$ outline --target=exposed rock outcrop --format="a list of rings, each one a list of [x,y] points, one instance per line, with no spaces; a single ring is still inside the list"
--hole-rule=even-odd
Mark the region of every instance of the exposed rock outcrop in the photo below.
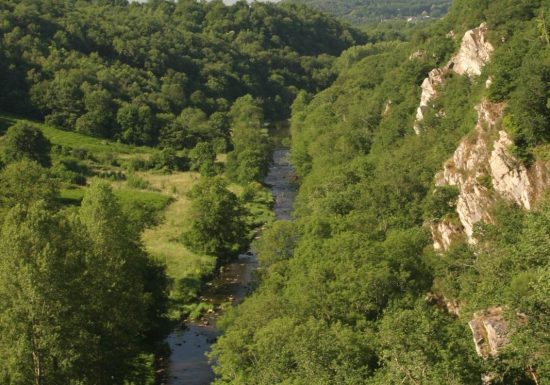
[[[426,296],[426,301],[436,306],[440,309],[446,312],[455,316],[459,316],[461,309],[461,305],[458,301],[449,299],[443,296],[435,294],[430,292]]]
[[[478,113],[478,120],[473,135],[462,140],[451,159],[444,164],[444,169],[436,178],[436,185],[451,185],[459,187],[459,193],[456,210],[465,234],[470,242],[474,244],[473,231],[474,225],[480,221],[491,222],[489,209],[494,202],[490,185],[486,181],[490,173],[488,168],[491,151],[490,133],[496,131],[496,126],[502,116],[504,105],[482,102],[476,109]],[[437,247],[435,240],[445,236],[436,232],[434,239],[434,246],[441,250],[448,249],[449,244],[438,242]]]
[[[502,195],[515,202],[525,209],[530,210],[532,207],[534,199],[539,196],[548,184],[546,170],[543,164],[539,162],[535,163],[530,171],[509,154],[509,149],[513,144],[513,142],[505,131],[499,131],[499,139],[494,143],[494,147],[489,161],[490,165],[493,186],[495,190],[501,192]]]
[[[429,106],[429,102],[436,96],[438,87],[444,82],[444,76],[448,71],[445,69],[438,68],[431,71],[428,76],[423,82],[421,86],[422,90],[420,104],[417,110],[416,118],[416,122],[414,126],[414,129],[417,134],[420,134],[420,129],[417,123],[424,119],[424,114]]]
[[[470,76],[480,75],[483,67],[487,64],[494,49],[492,45],[486,40],[487,25],[483,22],[480,27],[467,31],[463,37],[459,51],[444,67],[432,70],[424,81],[421,86],[422,90],[420,104],[417,110],[416,121],[414,127],[416,134],[420,134],[420,128],[418,123],[422,121],[430,102],[437,94],[437,90],[444,82],[445,76],[452,71],[460,75],[466,74]]]
[[[531,209],[534,202],[548,185],[547,171],[543,163],[538,162],[532,167],[528,169],[511,155],[509,149],[513,143],[505,131],[499,130],[505,104],[482,101],[476,108],[478,115],[478,121],[472,134],[462,140],[452,157],[444,165],[444,169],[436,177],[436,185],[448,185],[457,186],[459,190],[456,209],[462,228],[456,225],[450,226],[445,221],[430,224],[435,250],[447,250],[452,242],[460,236],[462,230],[470,243],[475,243],[474,232],[475,223],[491,223],[491,209],[498,198],[510,199],[525,209]]]
[[[439,222],[433,222],[429,224],[432,236],[433,242],[433,246],[435,250],[440,251],[448,250],[451,244],[455,241],[463,237],[464,233],[464,229],[462,225],[454,223],[449,220],[443,220]]]
[[[460,75],[466,74],[471,76],[480,75],[483,67],[489,62],[491,54],[494,50],[493,46],[486,40],[487,27],[486,23],[482,23],[480,27],[467,31],[464,36],[459,51],[451,60],[448,65],[451,67],[454,72]]]
[[[386,116],[390,113],[391,109],[393,103],[392,100],[388,100],[385,104],[384,109],[382,113],[382,116]]]
[[[501,349],[508,343],[508,327],[503,315],[503,309],[500,307],[495,307],[474,314],[474,318],[469,322],[469,326],[472,332],[476,351],[479,356],[485,359],[492,357],[496,357]]]
[[[414,52],[409,56],[409,60],[417,59],[421,59],[426,57],[427,56],[425,51],[421,50],[419,50]]]

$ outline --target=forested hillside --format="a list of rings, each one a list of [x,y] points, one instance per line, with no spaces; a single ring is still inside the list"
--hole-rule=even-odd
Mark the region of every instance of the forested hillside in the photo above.
[[[219,384],[550,384],[549,219],[546,167],[550,124],[550,76],[549,5],[547,1],[485,0],[455,0],[449,16],[406,42],[385,42],[354,47],[346,51],[334,64],[340,75],[331,87],[315,95],[301,92],[292,107],[292,158],[301,183],[293,222],[275,224],[257,243],[262,268],[260,289],[224,318],[225,333],[218,342],[213,354],[220,377]]]
[[[198,319],[195,331],[216,324],[222,331],[209,356],[219,385],[356,385],[361,384],[550,385],[550,172],[550,5],[548,0],[454,0],[447,17],[397,30],[376,25],[374,39],[330,16],[300,5],[238,2],[228,7],[222,1],[158,0],[138,3],[121,0],[0,0],[0,385],[139,385],[176,384],[167,370],[166,336],[172,329]],[[290,117],[291,138],[276,141],[289,144],[298,192],[292,221],[275,221],[270,186],[264,183],[280,126]],[[443,16],[449,1],[324,2],[319,7],[356,22],[421,15]],[[217,305],[202,296],[229,260],[238,265],[243,254],[256,266],[250,243],[257,255],[256,281],[242,304],[226,293]],[[185,370],[194,364],[185,357],[177,364]]]
[[[431,17],[437,18],[442,16],[447,12],[452,0],[283,0],[283,2],[307,5],[313,8],[336,16],[344,19],[354,24],[363,24],[399,18],[400,19]]]
[[[212,276],[222,264],[245,250],[258,228],[272,219],[270,193],[260,182],[266,173],[272,146],[267,127],[290,116],[290,105],[300,90],[319,91],[336,79],[331,64],[344,49],[367,41],[365,35],[329,17],[301,6],[239,3],[229,8],[221,2],[151,1],[146,4],[111,1],[0,0],[0,383],[4,385],[105,384],[153,384],[165,381],[166,335],[188,315],[193,318],[214,308],[199,302],[199,293],[206,277]]]
[[[228,140],[227,111],[236,98],[249,94],[258,99],[269,120],[288,118],[290,105],[299,89],[313,92],[327,86],[333,79],[330,67],[335,55],[354,44],[366,42],[364,36],[326,16],[298,6],[279,6],[257,3],[250,7],[243,2],[229,8],[219,1],[201,3],[186,0],[175,3],[162,1],[128,5],[125,1],[82,1],[78,2],[34,1],[0,1],[0,33],[2,37],[0,51],[0,73],[3,90],[0,100],[3,111],[45,116],[47,123],[94,136],[117,139],[126,143],[169,146],[177,149],[194,146],[198,141],[216,138]]]

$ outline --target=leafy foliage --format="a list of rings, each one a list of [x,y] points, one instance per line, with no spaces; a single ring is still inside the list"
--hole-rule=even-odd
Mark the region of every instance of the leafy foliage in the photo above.
[[[454,211],[458,191],[452,187],[434,187],[434,176],[476,124],[475,107],[484,96],[508,103],[507,127],[529,153],[547,142],[545,134],[549,119],[546,113],[546,44],[537,19],[539,2],[464,0],[455,2],[448,17],[413,36],[409,42],[378,43],[349,49],[334,63],[339,76],[330,87],[314,95],[303,91],[296,98],[292,108],[292,160],[301,181],[293,225],[280,224],[266,231],[266,239],[258,242],[259,259],[264,265],[261,284],[252,296],[223,319],[224,334],[215,345],[212,356],[220,378],[216,384],[478,384],[483,373],[496,373],[493,384],[548,382],[548,364],[542,359],[548,355],[547,301],[535,289],[545,293],[548,262],[546,204],[530,215],[511,205],[498,205],[492,215],[496,223],[480,228],[478,247],[458,243],[445,254],[434,253],[424,223],[429,220],[447,217]],[[490,27],[495,59],[480,77],[448,75],[425,114],[420,136],[412,131],[422,83],[429,70],[445,63],[457,44],[447,35],[450,29],[460,34],[486,20]],[[483,361],[475,352],[468,324],[474,312],[493,306],[504,306],[511,331],[511,341],[498,360]],[[434,306],[425,299],[428,292],[462,303],[459,316],[449,314],[444,304]],[[349,333],[355,337],[354,342],[340,344]],[[327,348],[324,341],[332,339],[337,351]],[[485,80],[494,75],[492,85],[487,89]]]
[[[81,134],[141,145],[159,145],[160,151],[144,147],[140,158],[126,160],[133,171],[153,168],[171,172],[190,166],[204,174],[191,193],[191,223],[180,238],[191,250],[229,260],[248,244],[250,215],[222,177],[214,177],[216,155],[228,149],[227,176],[243,185],[246,208],[269,200],[258,181],[266,174],[271,146],[265,123],[288,115],[292,103],[292,160],[301,183],[294,222],[274,222],[256,243],[261,270],[259,286],[243,304],[228,311],[218,323],[224,330],[211,355],[219,375],[216,384],[478,384],[483,373],[496,373],[494,385],[550,382],[548,327],[548,262],[550,210],[547,197],[529,214],[508,203],[495,206],[492,224],[478,227],[478,245],[457,244],[446,253],[434,254],[424,222],[450,216],[456,200],[456,188],[434,188],[434,176],[475,124],[474,106],[484,97],[508,104],[503,126],[516,140],[515,153],[529,163],[548,141],[548,15],[541,0],[456,0],[448,17],[410,35],[396,23],[372,29],[378,39],[395,39],[367,44],[365,35],[302,6],[238,2],[229,8],[220,2],[154,1],[143,4],[109,1],[58,2],[29,0],[0,2],[0,80],[4,86],[0,101],[7,111],[42,114],[48,123],[64,128],[65,132],[42,127],[58,156],[50,170],[49,145],[38,129],[19,124],[9,129],[5,139],[6,157],[0,176],[0,210],[4,221],[0,237],[0,383],[13,384],[147,384],[152,380],[151,359],[155,343],[163,337],[169,283],[162,265],[151,261],[140,245],[140,230],[152,223],[154,207],[166,205],[166,196],[142,192],[143,203],[128,204],[130,192],[118,200],[106,183],[94,182],[78,207],[60,209],[57,183],[50,175],[74,182],[88,171],[80,162],[96,156],[112,166],[121,165],[111,149],[134,155],[136,150],[122,144],[107,144]],[[427,111],[418,137],[412,130],[422,81],[430,70],[445,63],[458,45],[449,30],[457,34],[487,21],[495,56],[480,77],[448,75]],[[497,360],[483,361],[476,356],[467,324],[475,310],[502,305],[511,331],[510,342]],[[464,304],[458,317],[426,301],[427,292]],[[180,300],[195,295],[200,285],[195,278],[174,282]],[[396,16],[395,2],[373,3],[377,15]],[[406,13],[429,11],[417,0]],[[330,3],[339,12],[346,11],[351,2]],[[130,174],[129,183],[141,188],[148,185]],[[59,146],[60,136],[76,145]],[[124,180],[121,170],[105,172]]]
[[[233,151],[228,154],[227,169],[230,176],[237,181],[241,183],[246,183],[260,180],[267,174],[270,158],[270,153],[271,147],[267,131],[264,127],[264,112],[250,94],[238,99],[232,107],[229,113],[231,124],[231,137],[233,145]]]
[[[210,141],[216,138],[228,139],[228,128],[224,121],[229,108],[236,99],[249,93],[258,98],[269,119],[281,119],[288,116],[290,105],[298,89],[317,90],[328,85],[333,78],[330,67],[335,56],[355,43],[367,41],[365,35],[324,15],[296,5],[279,6],[257,2],[250,6],[243,1],[229,7],[220,2],[160,1],[141,3],[84,1],[78,4],[26,0],[16,3],[4,0],[0,4],[0,35],[2,41],[1,72],[6,77],[0,102],[7,111],[25,113],[29,111],[42,114],[49,124],[89,135],[120,140],[126,143],[153,145],[159,143],[176,149],[193,147],[200,141]]]
[[[362,24],[397,18],[418,17],[424,16],[441,17],[446,13],[451,3],[449,0],[416,0],[412,1],[394,0],[349,0],[345,1],[329,0],[285,0],[290,3],[305,4],[319,10],[338,16],[355,24]]]
[[[0,173],[0,184],[2,188],[0,192],[0,208],[5,209],[12,208],[18,205],[24,206],[28,206],[37,201],[42,201],[44,205],[52,208],[57,206],[57,199],[59,192],[59,187],[55,180],[52,179],[48,171],[35,162],[26,160],[7,165]]]
[[[247,229],[243,219],[244,213],[242,205],[237,196],[228,190],[226,182],[219,177],[205,179],[198,184],[190,191],[189,196],[192,200],[192,221],[189,229],[184,233],[183,238],[185,244],[195,252],[213,255],[223,259],[233,257],[244,250],[247,244]]]
[[[50,152],[51,144],[39,129],[24,122],[19,122],[9,128],[5,136],[4,143],[4,148],[3,159],[7,163],[13,162],[24,159],[28,159],[36,162],[45,167],[51,166]]]
[[[0,295],[2,299],[0,307],[0,377],[5,384],[48,384],[63,383],[116,384],[143,383],[149,375],[143,366],[142,353],[151,348],[147,339],[159,332],[166,309],[166,282],[162,268],[150,261],[141,249],[135,234],[129,231],[126,219],[109,187],[103,183],[96,183],[89,189],[77,216],[53,211],[40,200],[27,206],[17,205],[6,215],[0,239]]]

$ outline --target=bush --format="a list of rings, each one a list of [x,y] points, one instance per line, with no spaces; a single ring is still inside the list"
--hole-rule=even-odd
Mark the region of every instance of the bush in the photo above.
[[[143,158],[133,158],[128,161],[128,162],[126,166],[128,170],[128,171],[132,172],[137,171],[146,171],[150,169],[151,165],[151,163],[147,160]]]
[[[121,181],[126,180],[126,175],[121,171],[107,171],[103,172],[100,172],[97,176],[102,179],[105,179],[113,181]]]
[[[189,152],[190,164],[190,170],[200,171],[201,175],[207,176],[211,176],[215,175],[216,171],[215,167],[215,163],[216,154],[213,147],[211,143],[205,142],[200,142]]]
[[[46,139],[41,130],[25,122],[19,122],[9,128],[5,136],[4,143],[4,160],[8,163],[14,162],[25,159],[35,161],[43,167],[47,167],[51,166],[50,149],[51,151],[51,143]]]
[[[453,213],[456,207],[459,191],[456,186],[438,186],[432,193],[428,195],[425,205],[425,218],[432,220],[437,220],[441,219],[447,215]]]
[[[188,165],[188,159],[182,156],[178,156],[175,150],[169,148],[165,148],[159,152],[154,154],[149,161],[150,167],[159,170],[163,170],[167,172],[179,171],[183,171],[187,169]]]
[[[74,159],[68,158],[62,158],[55,163],[51,170],[53,175],[65,182],[80,185],[86,185],[86,176],[90,174],[89,169],[84,165]]]
[[[98,161],[103,164],[115,167],[119,167],[120,165],[115,153],[104,153],[99,156]]]
[[[147,190],[145,189],[151,189],[151,185],[150,182],[132,173],[128,175],[127,180],[127,186],[131,188]]]

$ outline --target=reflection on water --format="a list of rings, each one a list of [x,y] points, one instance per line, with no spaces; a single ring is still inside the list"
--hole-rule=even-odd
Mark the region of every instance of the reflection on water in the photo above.
[[[188,322],[184,330],[175,330],[167,339],[172,351],[168,371],[169,369],[168,385],[206,385],[211,383],[215,377],[206,357],[206,353],[210,351],[211,346],[219,335],[219,331],[216,327],[216,319],[219,315],[218,308],[222,303],[229,301],[236,303],[242,301],[250,289],[254,271],[257,267],[257,262],[254,254],[250,251],[239,256],[238,260],[224,266],[223,270],[217,277],[207,284],[207,288],[203,293],[201,300],[214,305],[216,312],[207,315],[199,322]],[[275,203],[273,209],[278,220],[290,220],[293,203],[296,193],[295,188],[290,180],[293,171],[288,160],[288,149],[276,149],[273,155],[273,162],[265,181],[271,188]]]

